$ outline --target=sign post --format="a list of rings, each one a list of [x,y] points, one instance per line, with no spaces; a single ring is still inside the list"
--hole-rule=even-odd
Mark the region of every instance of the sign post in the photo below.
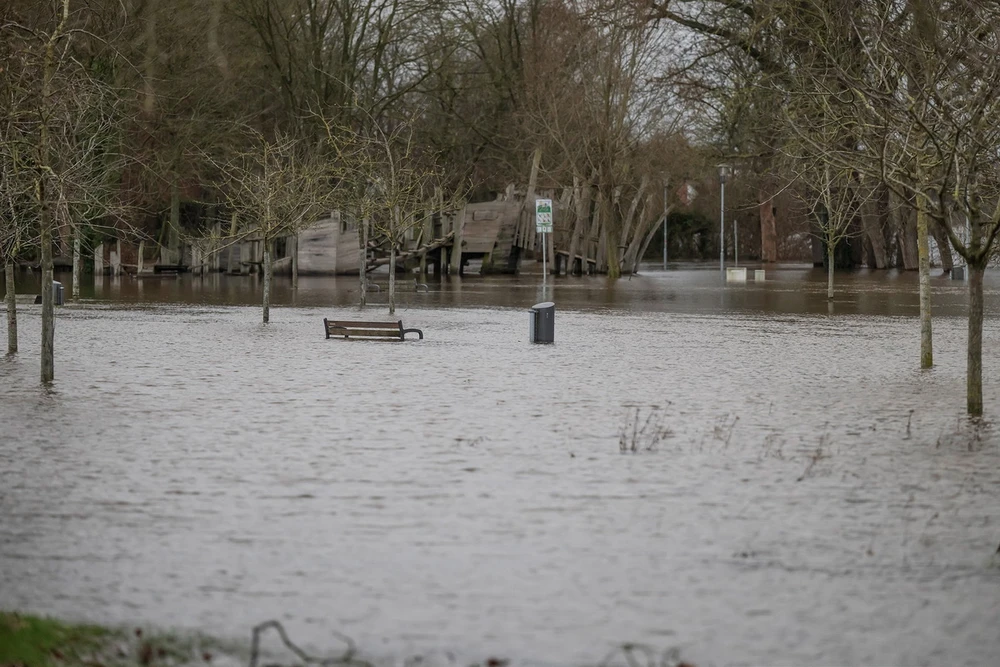
[[[543,275],[543,284],[547,279],[547,266],[546,235],[553,231],[553,224],[552,199],[536,199],[536,232],[542,235]]]

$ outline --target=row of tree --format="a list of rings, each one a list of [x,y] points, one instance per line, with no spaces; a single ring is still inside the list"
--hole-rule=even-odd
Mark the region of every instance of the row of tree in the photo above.
[[[441,198],[488,197],[531,171],[536,188],[571,191],[575,242],[600,240],[609,276],[631,271],[667,205],[665,183],[706,179],[720,160],[736,166],[745,197],[735,205],[759,209],[760,258],[776,261],[778,242],[773,203],[781,192],[797,195],[826,247],[831,276],[837,250],[850,240],[863,242],[870,266],[888,267],[894,243],[905,264],[917,263],[921,276],[922,366],[932,366],[928,238],[965,259],[970,269],[969,412],[981,413],[982,277],[999,229],[997,87],[1000,83],[1000,8],[975,0],[376,0],[52,0],[9,0],[0,11],[3,119],[0,248],[7,266],[34,245],[49,282],[53,244],[72,245],[102,229],[153,234],[164,217],[177,230],[181,198],[225,205],[236,223],[213,234],[218,243],[252,231],[263,241],[268,265],[271,241],[307,225],[318,211],[343,205],[362,221],[361,232],[395,240]],[[43,380],[51,379],[51,294],[43,288]]]
[[[650,15],[682,23],[702,36],[702,78],[713,72],[733,83],[716,89],[721,95],[736,94],[719,100],[719,142],[741,159],[766,163],[808,201],[830,253],[859,220],[876,257],[882,252],[879,235],[865,226],[866,210],[884,191],[915,216],[920,270],[921,366],[933,365],[929,278],[929,237],[934,227],[942,231],[952,249],[967,262],[969,271],[968,412],[982,414],[983,273],[993,254],[1000,219],[1000,5],[972,0],[708,0],[690,3],[653,3]]]

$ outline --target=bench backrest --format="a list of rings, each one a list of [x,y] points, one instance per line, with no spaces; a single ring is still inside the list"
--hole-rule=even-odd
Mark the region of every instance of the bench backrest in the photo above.
[[[401,320],[394,322],[339,321],[324,319],[327,339],[332,335],[349,337],[354,336],[377,337],[389,337],[402,338],[403,329]]]

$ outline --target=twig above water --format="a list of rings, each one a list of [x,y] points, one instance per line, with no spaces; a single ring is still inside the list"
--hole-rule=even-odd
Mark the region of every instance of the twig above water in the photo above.
[[[273,620],[269,620],[254,627],[252,631],[252,643],[249,667],[257,667],[260,656],[260,643],[262,634],[269,629],[275,629],[284,645],[291,651],[304,663],[324,666],[343,665],[352,665],[356,667],[372,667],[371,663],[355,658],[356,648],[352,639],[336,631],[330,631],[334,636],[344,642],[347,646],[342,655],[331,658],[318,658],[310,655],[291,641],[280,622]]]

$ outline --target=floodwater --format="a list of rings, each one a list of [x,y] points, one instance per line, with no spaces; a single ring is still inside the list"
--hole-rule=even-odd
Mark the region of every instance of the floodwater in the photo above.
[[[56,382],[48,391],[38,385],[39,306],[21,306],[21,353],[0,361],[0,606],[110,623],[149,623],[243,639],[262,620],[279,618],[295,640],[332,655],[340,648],[332,629],[355,638],[364,656],[389,665],[418,654],[463,665],[501,656],[521,665],[592,665],[623,641],[675,649],[696,665],[989,665],[1000,653],[1000,432],[964,419],[964,285],[935,277],[935,369],[919,371],[916,275],[887,272],[838,276],[840,293],[830,313],[823,272],[795,267],[770,273],[766,284],[722,287],[718,272],[687,267],[607,284],[602,278],[558,279],[543,293],[537,276],[433,280],[424,294],[403,281],[398,316],[426,339],[403,343],[324,340],[322,317],[360,318],[353,279],[303,278],[297,295],[279,278],[271,325],[262,326],[255,278],[105,279],[84,289],[84,301],[57,309]],[[1000,415],[1000,275],[988,275],[984,343],[986,414]],[[546,298],[557,302],[555,346],[527,344],[527,307]],[[363,317],[387,317],[384,307],[372,306]]]

